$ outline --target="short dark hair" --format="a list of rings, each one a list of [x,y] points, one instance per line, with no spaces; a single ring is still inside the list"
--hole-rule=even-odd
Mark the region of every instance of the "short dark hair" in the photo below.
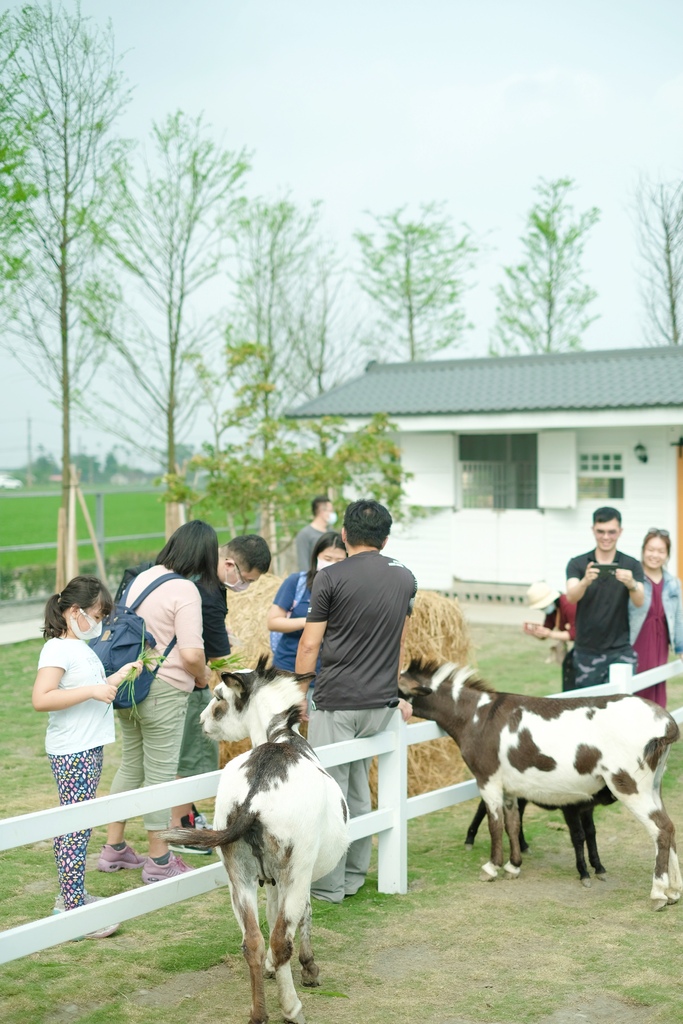
[[[45,606],[43,634],[44,639],[63,637],[67,630],[67,624],[63,614],[66,610],[75,605],[84,610],[92,607],[99,602],[103,616],[109,615],[113,607],[113,601],[107,586],[97,577],[93,575],[81,575],[73,578],[60,593],[49,598]]]
[[[156,558],[155,564],[160,565],[187,578],[196,577],[196,581],[210,588],[219,588],[219,582],[217,574],[218,556],[218,540],[214,528],[202,520],[194,520],[182,525],[174,532]]]
[[[593,514],[593,524],[598,523],[604,523],[616,519],[621,526],[622,518],[620,512],[616,509],[612,507],[606,506],[597,509]]]
[[[318,513],[320,506],[331,503],[331,499],[326,495],[318,495],[312,500],[311,505],[312,513],[315,518]]]
[[[271,561],[271,552],[264,538],[256,534],[237,536],[221,547],[221,552],[230,553],[238,564],[240,569],[248,572],[255,570],[261,573],[268,572]]]
[[[329,531],[322,534],[314,546],[312,550],[310,565],[306,580],[307,587],[311,590],[317,570],[317,560],[322,551],[332,548],[338,548],[346,553],[346,547],[340,533],[333,531]]]
[[[389,535],[393,520],[388,510],[377,501],[370,499],[362,499],[348,505],[345,511],[343,524],[346,532],[347,543],[353,547],[364,545],[381,549],[384,541]]]

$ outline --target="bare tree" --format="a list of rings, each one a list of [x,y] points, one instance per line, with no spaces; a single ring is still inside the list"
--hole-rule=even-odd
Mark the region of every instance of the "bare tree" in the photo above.
[[[313,370],[308,363],[307,344],[309,340],[315,291],[310,272],[316,249],[316,234],[319,222],[319,204],[314,204],[309,212],[301,212],[290,199],[286,198],[271,203],[259,198],[248,205],[239,219],[236,250],[237,268],[233,276],[234,290],[228,334],[228,362],[230,373],[236,382],[250,389],[249,407],[255,410],[256,419],[275,419],[296,397],[307,396]]]
[[[215,144],[200,117],[192,118],[179,111],[152,127],[153,163],[145,162],[142,175],[137,177],[129,166],[121,167],[110,186],[112,210],[108,247],[129,281],[124,286],[90,292],[89,321],[119,354],[121,368],[113,373],[136,403],[124,421],[111,401],[102,395],[102,403],[110,408],[112,430],[140,450],[157,452],[170,475],[177,473],[176,447],[199,407],[197,381],[191,365],[198,355],[209,362],[212,344],[216,353],[219,334],[215,316],[202,313],[198,295],[224,268],[236,214],[241,205],[239,187],[249,164],[245,152],[233,153]]]
[[[80,297],[96,273],[98,248],[94,226],[102,227],[105,192],[114,167],[121,156],[122,145],[111,129],[128,100],[110,26],[96,30],[77,5],[73,15],[49,5],[23,7],[12,16],[1,39],[6,59],[4,72],[22,85],[6,95],[6,114],[25,127],[24,176],[33,194],[26,211],[20,241],[26,274],[12,310],[8,330],[20,343],[10,345],[14,355],[59,404],[62,422],[62,497],[65,519],[68,523],[71,412],[75,394],[84,392],[96,368],[100,342],[82,323]]]
[[[636,192],[635,202],[640,254],[644,267],[642,276],[641,291],[646,312],[645,332],[648,343],[655,345],[677,345],[682,343],[683,321],[683,182],[654,183],[642,177]]]

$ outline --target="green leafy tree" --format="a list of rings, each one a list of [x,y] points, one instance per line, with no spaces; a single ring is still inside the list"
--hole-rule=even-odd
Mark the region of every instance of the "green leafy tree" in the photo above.
[[[5,291],[6,286],[16,284],[25,268],[26,254],[22,241],[22,233],[26,224],[29,200],[36,196],[36,188],[26,181],[25,154],[29,123],[17,117],[15,106],[22,85],[21,76],[15,60],[17,44],[12,28],[11,15],[6,12],[0,16],[0,294],[8,301]]]
[[[648,343],[655,345],[678,345],[683,343],[683,182],[654,183],[643,177],[637,189],[636,204],[639,250],[644,269],[641,279],[642,295],[646,313],[645,332]]]
[[[413,362],[458,346],[468,325],[462,303],[467,272],[471,270],[477,249],[468,228],[458,237],[442,204],[430,203],[421,205],[419,218],[409,220],[404,206],[389,214],[374,217],[376,232],[357,232],[354,236],[360,246],[361,268],[358,278],[360,287],[372,298],[377,315],[376,335],[370,344],[383,355]]]
[[[504,267],[505,282],[496,289],[497,321],[489,351],[491,355],[513,355],[526,352],[537,354],[568,351],[581,348],[581,337],[596,317],[588,314],[587,309],[597,296],[596,292],[581,281],[581,263],[587,234],[600,218],[599,209],[593,208],[577,216],[568,200],[569,193],[574,189],[573,180],[567,178],[548,182],[542,179],[534,189],[539,198],[530,211],[527,220],[527,233],[520,239],[524,252],[523,261],[517,265]]]
[[[7,330],[12,352],[60,406],[62,425],[62,503],[68,531],[68,493],[71,457],[71,418],[74,399],[85,390],[97,367],[100,342],[83,323],[81,298],[97,273],[98,248],[93,227],[102,227],[106,192],[123,147],[112,129],[128,100],[110,26],[102,30],[93,27],[77,5],[73,14],[50,5],[22,7],[11,13],[2,33],[3,77],[11,82],[5,97],[5,118],[23,126],[22,176],[32,196],[26,207],[18,248],[11,251],[24,270]],[[57,575],[67,570],[62,564]]]

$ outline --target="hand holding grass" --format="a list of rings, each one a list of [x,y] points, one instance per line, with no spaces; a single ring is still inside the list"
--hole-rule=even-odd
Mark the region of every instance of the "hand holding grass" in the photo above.
[[[117,688],[125,682],[132,681],[138,677],[144,666],[144,661],[142,658],[133,662],[127,663],[109,677],[107,677],[107,682],[113,685]]]

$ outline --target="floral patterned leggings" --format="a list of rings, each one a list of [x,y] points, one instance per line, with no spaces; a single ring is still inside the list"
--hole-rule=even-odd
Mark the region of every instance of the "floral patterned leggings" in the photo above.
[[[52,772],[56,781],[61,805],[71,804],[93,799],[96,795],[103,764],[103,747],[99,746],[78,753],[61,755],[48,754]],[[59,879],[60,889],[66,911],[85,904],[85,872],[87,847],[91,829],[54,837],[53,846]]]

